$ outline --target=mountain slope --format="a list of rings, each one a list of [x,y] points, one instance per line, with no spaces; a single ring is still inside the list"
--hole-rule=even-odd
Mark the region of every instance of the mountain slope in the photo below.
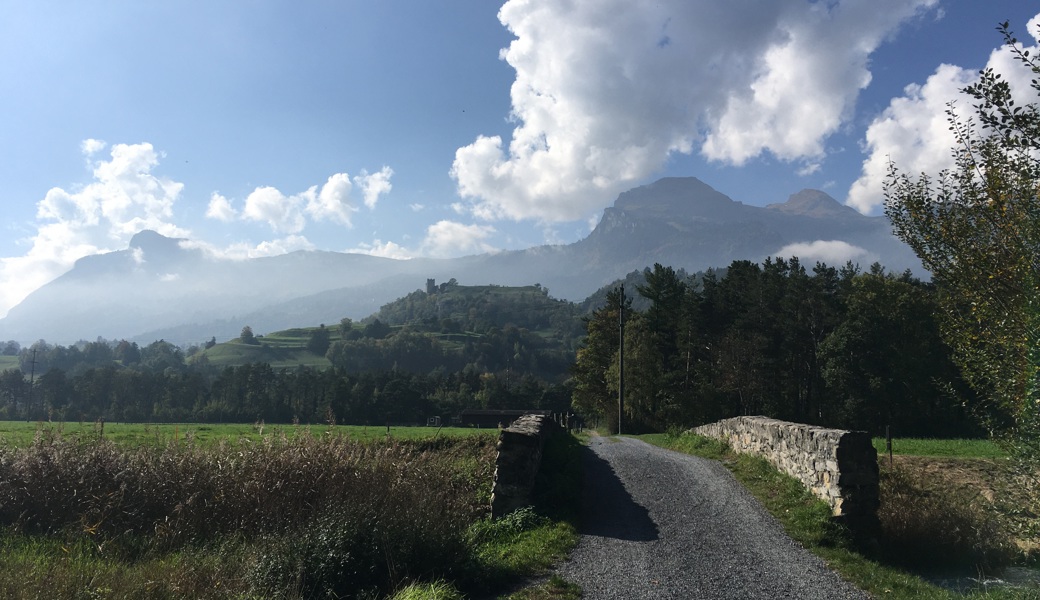
[[[543,285],[555,297],[579,301],[608,282],[658,262],[691,272],[727,265],[737,259],[760,261],[770,256],[798,254],[808,265],[820,259],[835,265],[850,259],[865,265],[877,261],[894,271],[909,268],[922,273],[912,251],[892,236],[886,218],[863,216],[818,190],[803,190],[782,203],[759,207],[738,203],[696,178],[668,178],[621,193],[589,236],[575,243],[447,259],[395,260],[364,255],[303,250],[280,256],[239,261],[214,259],[188,242],[145,231],[135,236],[126,250],[82,258],[69,272],[34,292],[0,321],[0,339],[65,343],[99,337],[150,340],[163,338],[178,344],[234,336],[247,324],[259,333],[300,325],[366,317],[385,303],[424,286],[429,277],[442,282],[455,277],[463,285]]]

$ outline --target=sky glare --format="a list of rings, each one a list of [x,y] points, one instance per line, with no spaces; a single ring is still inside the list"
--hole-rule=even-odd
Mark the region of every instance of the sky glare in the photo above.
[[[620,192],[665,176],[696,176],[736,200],[756,205],[780,202],[803,188],[821,189],[865,214],[880,214],[882,180],[890,157],[906,172],[934,172],[948,165],[950,140],[944,110],[986,65],[1006,73],[1018,91],[1027,93],[1030,74],[1013,63],[994,27],[1007,19],[1023,44],[1035,47],[1040,25],[1037,5],[1019,0],[660,0],[581,0],[323,1],[300,3],[265,0],[250,3],[101,1],[24,2],[0,0],[0,207],[0,315],[88,254],[124,249],[133,235],[144,228],[188,240],[219,258],[240,259],[306,249],[360,252],[397,258],[451,256],[575,241],[585,236]]]

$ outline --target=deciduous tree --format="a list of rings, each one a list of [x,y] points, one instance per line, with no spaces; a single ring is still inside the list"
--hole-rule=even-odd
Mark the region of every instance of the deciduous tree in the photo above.
[[[965,118],[952,103],[947,113],[958,144],[954,151],[955,168],[930,176],[910,177],[892,165],[886,187],[886,213],[892,221],[897,235],[913,248],[940,287],[943,316],[943,331],[968,382],[992,402],[989,425],[996,431],[1006,433],[1025,454],[1040,455],[1040,383],[1037,376],[1040,365],[1040,109],[1035,101],[1017,106],[1011,85],[1001,74],[989,69],[982,72],[979,81],[963,90],[975,100],[972,117]],[[998,28],[1021,67],[1032,72],[1031,97],[1040,96],[1040,63],[1019,46],[1004,23]]]

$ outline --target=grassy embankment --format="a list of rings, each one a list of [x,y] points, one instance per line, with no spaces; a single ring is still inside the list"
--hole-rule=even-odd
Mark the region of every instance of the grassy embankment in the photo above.
[[[277,598],[414,596],[421,588],[440,589],[444,598],[495,593],[546,567],[574,544],[575,534],[565,512],[529,510],[493,523],[487,519],[496,438],[490,435],[446,436],[405,439],[384,434],[365,441],[341,433],[347,428],[313,433],[306,428],[239,432],[206,443],[172,434],[171,428],[141,428],[118,443],[99,435],[65,435],[47,427],[28,444],[0,444],[0,598]],[[573,476],[541,483],[542,506],[565,506]],[[578,453],[568,448],[566,435],[546,452],[549,464],[564,465]],[[536,589],[519,598],[551,597]]]
[[[854,540],[852,535],[832,520],[828,506],[808,493],[799,482],[777,471],[763,459],[734,453],[723,443],[693,435],[672,436],[659,434],[640,437],[657,445],[721,461],[752,492],[798,542],[821,557],[845,578],[878,598],[1037,598],[1040,591],[1033,589],[978,589],[962,595],[933,585],[923,578],[952,570],[978,575],[980,570],[997,570],[1013,561],[1026,558],[1013,544],[1006,514],[979,495],[979,490],[951,485],[941,475],[916,468],[921,462],[914,456],[895,457],[894,466],[890,466],[886,456],[880,461],[882,506],[879,511],[881,532],[866,542]],[[957,459],[926,459],[931,460],[987,461],[1010,475],[1014,468],[994,445],[985,442],[895,440],[893,452],[927,452],[933,455],[962,457]]]

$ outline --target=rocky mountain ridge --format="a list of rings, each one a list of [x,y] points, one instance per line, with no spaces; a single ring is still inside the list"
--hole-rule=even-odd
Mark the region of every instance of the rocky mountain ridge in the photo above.
[[[783,202],[760,208],[735,201],[693,177],[664,179],[621,193],[589,236],[575,243],[446,259],[395,260],[366,255],[319,251],[299,251],[279,256],[239,261],[215,259],[189,243],[146,230],[133,237],[127,249],[80,259],[70,271],[33,293],[0,320],[0,339],[65,343],[98,337],[135,339],[146,342],[161,338],[181,344],[234,337],[247,323],[258,333],[295,326],[338,322],[341,317],[362,318],[375,312],[381,305],[423,287],[428,277],[443,281],[454,278],[464,285],[528,285],[539,282],[555,297],[578,301],[629,272],[659,263],[693,272],[727,265],[738,259],[760,261],[779,254],[789,258],[791,245],[825,242],[848,253],[825,257],[829,264],[844,264],[847,258],[865,267],[876,261],[897,272],[909,268],[924,275],[910,249],[894,238],[886,218],[863,216],[818,190],[802,190]],[[821,257],[800,256],[808,266]]]

